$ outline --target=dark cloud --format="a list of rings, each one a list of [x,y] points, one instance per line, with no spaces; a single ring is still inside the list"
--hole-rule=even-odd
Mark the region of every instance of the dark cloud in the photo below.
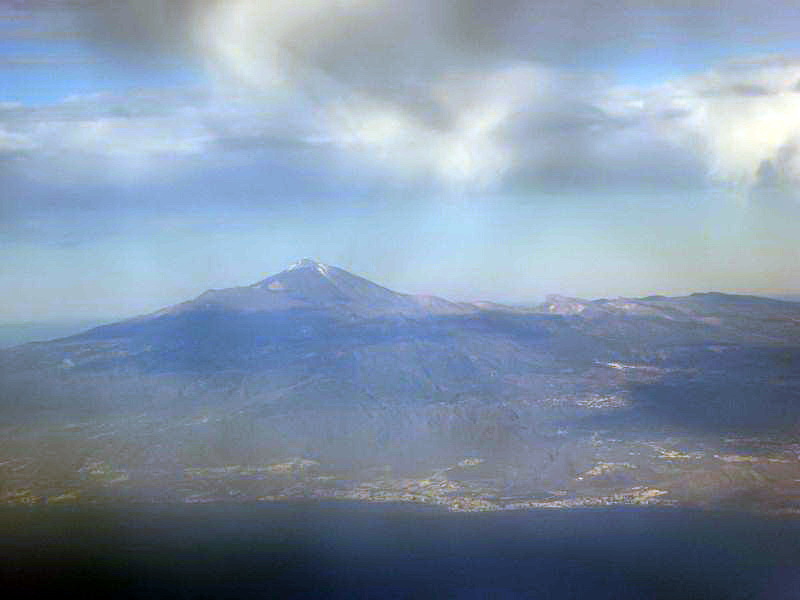
[[[800,156],[800,147],[796,138],[788,141],[780,147],[773,158],[763,160],[759,166],[754,188],[756,192],[770,191],[768,192],[790,191],[792,196],[796,196],[795,190],[796,178],[796,164]]]
[[[765,96],[771,93],[766,87],[754,84],[749,84],[744,83],[740,84],[735,84],[729,87],[730,92],[734,95],[746,97],[750,97]]]
[[[570,65],[601,50],[606,61],[608,49],[621,53],[660,47],[669,50],[695,43],[753,44],[762,41],[794,40],[800,19],[800,9],[796,3],[782,0],[757,3],[746,0],[731,0],[723,6],[716,0],[616,0],[496,0],[490,3],[480,0],[410,0],[399,2],[378,1],[370,2],[318,3],[307,19],[298,19],[288,30],[283,45],[300,58],[335,73],[368,79],[392,72],[398,77],[407,77],[412,69],[419,73],[470,61],[521,60]],[[88,0],[69,3],[84,20],[87,31],[101,43],[143,53],[184,47],[195,24],[211,11],[238,3],[224,0]],[[264,0],[248,3],[249,15],[258,18],[259,11],[281,16],[281,3]],[[301,1],[292,4],[300,6],[315,4]]]
[[[120,59],[136,61],[146,60],[166,54],[193,52],[191,31],[195,18],[216,2],[209,0],[73,0],[70,13],[82,36]]]
[[[508,176],[507,185],[510,191],[524,193],[539,190],[553,191],[634,192],[642,193],[663,190],[697,190],[708,186],[708,177],[702,162],[690,153],[683,152],[665,143],[659,144],[647,143],[641,144],[609,141],[589,136],[581,136],[576,138],[560,139],[558,144],[551,146],[545,156],[538,156],[536,160],[522,161]]]

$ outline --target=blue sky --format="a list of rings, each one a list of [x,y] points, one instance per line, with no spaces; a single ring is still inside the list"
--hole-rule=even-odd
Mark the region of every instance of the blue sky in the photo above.
[[[208,288],[250,283],[307,256],[344,267],[396,289],[466,300],[535,301],[550,293],[595,297],[714,290],[773,294],[800,293],[800,242],[794,224],[800,216],[800,49],[796,40],[800,11],[793,3],[713,2],[517,2],[392,2],[377,0],[271,2],[263,0],[191,0],[97,3],[13,2],[0,8],[0,301],[0,323],[130,316],[193,297]]]

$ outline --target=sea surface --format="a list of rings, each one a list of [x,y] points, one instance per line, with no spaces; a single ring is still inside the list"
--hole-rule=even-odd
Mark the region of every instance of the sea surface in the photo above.
[[[41,591],[50,597],[151,598],[430,598],[499,599],[525,598],[652,599],[800,599],[800,519],[647,507],[637,507],[460,514],[419,506],[329,502],[325,503],[9,507],[0,509],[0,591],[3,598],[31,597]]]

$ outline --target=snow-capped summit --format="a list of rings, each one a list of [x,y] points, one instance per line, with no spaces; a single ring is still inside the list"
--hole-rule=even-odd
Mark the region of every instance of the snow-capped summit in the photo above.
[[[321,274],[326,274],[329,266],[325,264],[310,258],[304,258],[289,266],[285,271],[292,271],[300,269],[309,268],[313,269],[317,271]]]
[[[449,314],[469,312],[475,309],[438,298],[411,295],[395,292],[342,269],[308,258],[296,262],[283,271],[248,286],[206,291],[196,299],[168,310],[170,312],[183,312],[196,309],[218,309],[251,312],[286,310],[302,308],[332,311],[341,315],[367,317],[386,315],[399,315],[420,317],[432,314]]]

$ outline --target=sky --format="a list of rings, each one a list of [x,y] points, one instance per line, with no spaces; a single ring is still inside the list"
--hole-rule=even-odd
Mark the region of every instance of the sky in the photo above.
[[[291,3],[262,0],[4,0],[0,10],[0,323],[119,318],[144,313],[197,296],[206,289],[250,284],[306,256],[339,266],[402,292],[435,294],[452,299],[532,303],[552,293],[591,298],[714,291],[776,295],[800,293],[800,4],[788,1],[506,0],[295,0]]]

